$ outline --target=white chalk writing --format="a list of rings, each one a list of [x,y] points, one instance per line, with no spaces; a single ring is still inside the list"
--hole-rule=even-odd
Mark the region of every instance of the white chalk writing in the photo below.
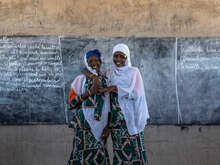
[[[42,42],[37,41],[23,42],[21,43],[17,41],[6,40],[4,37],[0,41],[0,91],[21,90],[19,89],[34,87],[34,88],[43,87],[62,88],[63,80],[62,59],[58,43],[47,43],[46,41]]]
[[[193,71],[195,70],[199,70],[203,71],[208,70],[216,70],[220,69],[220,53],[214,52],[215,53],[207,52],[204,52],[200,53],[185,53],[181,55],[180,65],[182,69]]]

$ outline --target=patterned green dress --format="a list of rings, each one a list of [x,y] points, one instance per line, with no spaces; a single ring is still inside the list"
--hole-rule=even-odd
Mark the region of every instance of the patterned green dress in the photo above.
[[[74,129],[74,133],[72,150],[69,161],[68,160],[68,165],[108,165],[110,164],[108,152],[107,153],[106,141],[100,140],[102,141],[97,141],[91,131],[88,123],[85,119],[82,109],[82,105],[80,102],[79,96],[76,96],[71,102],[70,104],[71,108],[75,110],[75,112],[72,120],[68,126]],[[94,116],[97,120],[100,117],[101,113],[99,107],[104,103],[97,103],[96,105],[92,105],[92,102],[89,102],[93,99],[92,97],[85,100],[87,102],[88,106],[95,106],[96,108]],[[92,81],[90,78],[86,78],[86,88],[90,88],[92,83]],[[103,77],[99,77],[103,86],[105,83],[104,79]]]
[[[113,145],[113,154],[114,152],[113,161],[113,165],[146,165],[147,163],[147,159],[145,151],[144,142],[144,132],[142,131],[141,133],[134,135],[133,136],[129,135],[125,120],[118,102],[118,95],[115,91],[110,94],[111,104],[111,112],[109,125],[111,129],[111,134]]]

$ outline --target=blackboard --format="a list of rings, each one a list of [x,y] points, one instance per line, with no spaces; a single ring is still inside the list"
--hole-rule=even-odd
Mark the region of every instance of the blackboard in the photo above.
[[[65,104],[64,99],[63,72],[62,57],[60,53],[60,46],[58,37],[2,37],[0,40],[0,112],[0,123],[7,124],[22,124],[43,123],[65,123],[64,104]]]
[[[144,83],[146,96],[150,114],[150,124],[220,124],[220,68],[220,38],[116,38],[72,37],[68,36],[64,37],[54,36],[40,36],[38,37],[4,37],[0,38],[0,124],[17,124],[66,123],[74,113],[67,113],[67,101],[71,83],[77,75],[81,74],[81,70],[84,66],[83,59],[85,53],[91,49],[99,49],[102,54],[102,65],[103,69],[108,69],[114,67],[112,60],[112,48],[118,43],[125,43],[130,47],[132,65],[138,67],[141,72]]]
[[[153,125],[158,123],[163,124],[178,124],[177,107],[177,103],[175,85],[176,82],[175,77],[175,62],[176,42],[175,38],[140,38],[134,40],[135,46],[134,54],[135,58],[133,65],[138,67],[140,69],[143,79],[145,87],[145,92],[147,100],[149,110],[151,118],[150,121]]]
[[[220,124],[220,38],[179,38],[178,41],[178,88],[179,94],[180,108],[182,112],[182,119],[185,124]]]

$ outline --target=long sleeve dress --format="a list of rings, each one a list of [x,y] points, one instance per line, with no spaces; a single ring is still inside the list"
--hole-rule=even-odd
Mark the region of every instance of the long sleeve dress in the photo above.
[[[71,110],[75,111],[74,115],[69,125],[69,127],[73,128],[74,130],[73,143],[72,150],[69,161],[68,160],[68,165],[86,165],[84,164],[93,165],[110,165],[109,158],[106,146],[106,140],[100,140],[95,137],[91,129],[91,124],[89,124],[90,121],[86,119],[84,110],[86,109],[85,107],[94,108],[95,108],[93,115],[90,115],[90,118],[94,118],[97,120],[102,120],[101,116],[105,115],[101,108],[98,107],[103,106],[103,101],[104,95],[89,97],[83,102],[85,106],[84,109],[81,101],[80,100],[80,92],[82,87],[83,81],[85,84],[85,88],[88,89],[92,86],[92,79],[83,77],[85,76],[80,75],[74,80],[69,96],[69,105]],[[106,84],[104,77],[100,76],[99,77],[102,86],[103,88]],[[103,121],[99,123],[103,125]]]
[[[134,67],[130,67],[126,66],[126,67],[119,68],[105,72],[108,78],[109,85],[117,86],[118,92],[110,92],[110,101],[111,107],[109,125],[111,129],[111,134],[113,145],[113,165],[121,165],[125,164],[132,165],[144,165],[148,164],[144,142],[144,128],[147,123],[147,118],[149,118],[145,95],[144,90],[143,82],[138,68]]]

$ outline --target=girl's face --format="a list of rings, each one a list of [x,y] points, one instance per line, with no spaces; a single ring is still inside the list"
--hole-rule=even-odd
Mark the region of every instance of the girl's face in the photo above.
[[[125,54],[121,52],[115,52],[113,57],[113,61],[117,67],[121,67],[126,65],[125,64],[127,58]]]
[[[99,73],[101,65],[101,60],[98,58],[94,56],[90,56],[87,62],[89,67],[90,67],[95,70],[96,70],[97,73]]]

